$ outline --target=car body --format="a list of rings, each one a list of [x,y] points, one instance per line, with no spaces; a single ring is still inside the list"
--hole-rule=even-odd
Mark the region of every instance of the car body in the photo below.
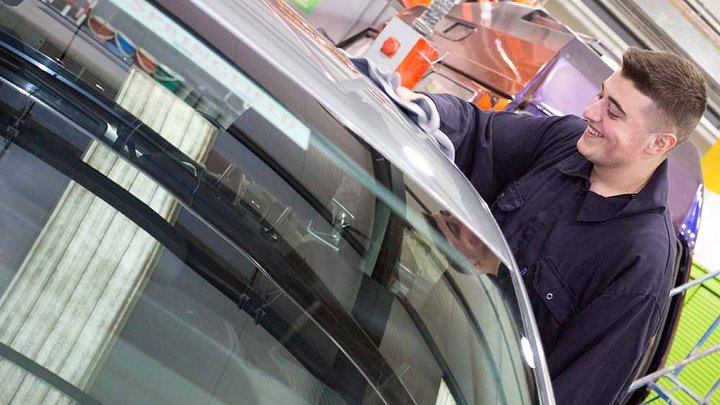
[[[0,397],[8,403],[78,402],[83,403],[309,403],[550,404],[554,402],[547,369],[529,303],[513,257],[487,207],[456,167],[340,52],[282,1],[109,0],[86,7],[61,1],[0,2],[0,118],[3,130],[0,158],[0,348],[2,352]],[[481,239],[486,261],[472,263],[435,228],[439,216],[451,218]]]

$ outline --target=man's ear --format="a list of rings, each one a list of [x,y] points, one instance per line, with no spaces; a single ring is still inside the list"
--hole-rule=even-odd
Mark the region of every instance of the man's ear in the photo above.
[[[659,133],[653,134],[653,138],[652,142],[646,149],[647,152],[654,155],[660,155],[668,153],[677,143],[677,137],[674,133],[668,132]]]

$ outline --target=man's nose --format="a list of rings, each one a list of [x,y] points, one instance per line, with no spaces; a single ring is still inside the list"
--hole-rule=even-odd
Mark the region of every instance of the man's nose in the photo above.
[[[601,108],[602,103],[600,99],[596,99],[583,111],[583,116],[586,120],[594,122],[598,122],[602,119]]]

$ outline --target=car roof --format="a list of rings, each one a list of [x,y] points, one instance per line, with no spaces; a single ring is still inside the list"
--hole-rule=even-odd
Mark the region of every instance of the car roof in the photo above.
[[[293,10],[282,1],[266,0],[249,2],[218,0],[158,0],[160,4],[202,36],[227,57],[244,69],[258,57],[271,64],[288,80],[300,87],[323,106],[334,118],[384,156],[448,211],[454,215],[477,235],[509,266],[515,266],[510,251],[487,205],[457,167],[432,143],[430,136],[409,120],[383,93],[358,71],[346,57],[332,43],[311,27]],[[247,49],[251,49],[256,56],[248,57]]]

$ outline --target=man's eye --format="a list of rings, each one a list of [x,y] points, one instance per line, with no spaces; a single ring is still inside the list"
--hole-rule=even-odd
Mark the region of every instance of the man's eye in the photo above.
[[[595,97],[596,100],[598,100],[602,98],[602,93],[597,93]]]
[[[612,111],[608,110],[608,117],[614,120],[618,119],[619,117],[619,115],[613,113]]]

